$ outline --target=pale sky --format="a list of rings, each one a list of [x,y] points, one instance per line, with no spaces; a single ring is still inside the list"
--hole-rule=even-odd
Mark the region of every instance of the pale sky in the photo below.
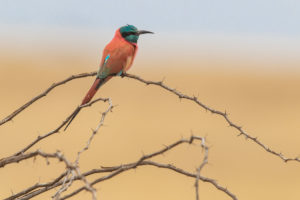
[[[102,29],[111,30],[128,23],[151,30],[187,32],[191,32],[195,31],[205,33],[237,34],[241,35],[245,34],[266,35],[297,36],[300,34],[300,0],[149,0],[145,1],[139,0],[87,0],[89,1],[80,0],[0,0],[0,27],[5,25],[56,26],[96,29]]]
[[[259,67],[270,66],[261,62],[270,62],[277,63],[284,69],[291,65],[298,69],[298,64],[287,65],[287,62],[300,63],[300,0],[158,0],[97,0],[0,0],[0,39],[3,52],[7,52],[9,47],[14,52],[26,52],[30,49],[51,49],[59,55],[59,51],[80,50],[84,49],[86,51],[73,53],[99,59],[99,53],[113,36],[116,29],[126,24],[133,24],[139,28],[152,31],[157,34],[140,37],[139,43],[143,50],[139,54],[139,58],[148,58],[150,54],[155,56],[155,60],[168,60],[165,55],[178,55],[175,61],[185,63],[185,59],[193,57],[201,58],[206,57],[211,57],[217,60],[228,59],[226,60],[246,59],[246,61],[260,63]]]

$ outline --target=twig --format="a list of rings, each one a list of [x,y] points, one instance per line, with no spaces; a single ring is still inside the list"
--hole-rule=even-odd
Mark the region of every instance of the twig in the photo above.
[[[107,114],[111,111],[112,111],[113,107],[114,107],[110,98],[104,100],[109,102],[109,106],[106,111],[102,113],[100,121],[98,125],[95,130],[93,130],[91,135],[87,142],[86,146],[80,151],[77,153],[77,157],[75,163],[78,164],[79,162],[80,156],[84,151],[88,150],[89,146],[90,146],[92,141],[94,137],[98,132],[101,127],[103,126],[104,122],[104,120]]]
[[[150,161],[144,161],[158,155],[161,155],[167,151],[183,143],[187,143],[191,144],[195,140],[201,140],[201,146],[204,148],[205,152],[204,158],[199,168],[199,173],[202,168],[203,168],[206,163],[207,165],[208,153],[208,148],[205,144],[205,139],[201,137],[195,136],[191,136],[189,140],[183,139],[180,140],[154,153],[142,156],[137,162],[119,166],[117,167],[105,167],[104,169],[110,170],[114,170],[112,173],[106,176],[97,179],[92,182],[91,181],[91,185],[98,183],[111,178],[123,172],[128,170],[133,169],[139,166],[148,165],[156,166],[157,167],[170,169],[174,171],[188,176],[193,177],[198,181],[199,179],[205,182],[208,182],[215,186],[217,189],[222,191],[235,200],[237,199],[234,194],[231,193],[228,189],[217,184],[215,180],[204,177],[199,174],[201,173],[194,174],[187,172],[182,169],[181,169],[169,164],[161,164],[156,162]],[[82,187],[65,196],[60,199],[65,199],[69,198],[86,189]]]
[[[29,193],[40,188],[49,188],[60,181],[61,179],[67,175],[67,172],[64,172],[55,179],[53,181],[46,183],[38,183],[22,191],[7,198],[4,200],[13,200],[17,199],[17,198],[27,194],[31,194]]]
[[[145,166],[155,166],[155,167],[168,169],[183,175],[194,178],[197,178],[197,174],[194,174],[174,166],[170,164],[163,164],[151,161],[141,161],[138,166],[128,165],[124,165],[120,166],[117,170],[113,167],[109,168],[110,169],[114,169],[114,171],[110,174],[97,179],[90,183],[93,185],[106,180],[110,179],[123,172],[127,171],[131,169],[135,169],[136,167]],[[198,180],[212,184],[216,189],[221,191],[223,192],[234,200],[237,200],[237,197],[225,187],[224,187],[220,185],[213,179],[208,178],[200,175]],[[61,200],[69,198],[85,190],[85,187],[81,187],[69,194],[61,198]]]
[[[117,167],[105,167],[104,169],[110,170],[108,169],[114,170],[112,173],[106,176],[99,178],[95,180],[90,184],[94,185],[95,184],[111,178],[123,172],[128,170],[133,169],[139,166],[148,165],[156,166],[157,167],[170,169],[176,172],[192,177],[197,178],[205,182],[208,182],[215,186],[217,189],[222,191],[235,200],[237,199],[234,194],[231,193],[228,189],[218,185],[216,181],[199,175],[190,173],[185,171],[186,170],[181,169],[169,164],[161,164],[156,162],[150,161],[146,161],[144,160],[149,159],[158,155],[161,155],[167,151],[183,143],[193,143],[194,140],[202,140],[201,145],[205,145],[204,144],[205,139],[197,136],[191,136],[190,140],[183,139],[176,142],[168,146],[167,146],[163,149],[154,153],[146,155],[140,158],[137,162],[119,166]],[[67,195],[61,198],[62,200],[65,199],[69,198],[77,194],[85,189],[86,188],[82,187]],[[205,152],[204,161],[201,165],[201,169],[207,162],[207,158],[208,154],[207,155],[208,148],[205,147]]]
[[[148,85],[155,85],[160,87],[174,94],[180,98],[180,99],[184,99],[192,101],[207,111],[207,110],[214,114],[218,115],[223,117],[229,125],[231,127],[232,127],[238,131],[240,133],[237,135],[242,135],[247,139],[249,139],[261,147],[266,151],[278,157],[284,161],[285,162],[291,161],[295,161],[300,162],[300,159],[297,157],[293,158],[289,158],[285,157],[282,153],[279,153],[271,149],[258,140],[258,138],[250,135],[245,132],[242,128],[242,127],[236,124],[229,119],[227,112],[223,112],[218,110],[216,110],[200,102],[196,96],[189,96],[182,93],[165,85],[162,81],[156,81],[158,82],[152,81],[148,81],[143,79],[138,76],[129,74],[122,74],[123,77],[126,77],[137,80]]]
[[[100,121],[98,125],[95,130],[92,131],[92,134],[88,140],[86,145],[82,150],[77,153],[77,156],[74,163],[74,167],[69,169],[68,170],[68,174],[72,174],[71,178],[68,178],[68,176],[66,176],[63,183],[61,188],[56,193],[53,197],[53,198],[58,200],[61,199],[60,196],[63,192],[67,190],[72,184],[75,178],[75,177],[79,177],[84,183],[85,185],[85,189],[91,193],[92,195],[92,199],[95,200],[97,199],[96,194],[96,189],[92,187],[92,186],[87,180],[81,173],[79,167],[79,162],[80,156],[83,152],[87,151],[94,137],[98,132],[101,127],[103,126],[105,118],[108,113],[108,112],[112,111],[113,107],[111,99],[106,99],[107,102],[108,100],[109,106],[106,111],[102,113]]]
[[[57,158],[61,161],[63,161],[67,163],[66,159],[61,155],[59,151],[55,153],[49,154],[51,153],[45,153],[39,150],[25,154],[20,154],[15,156],[11,156],[6,158],[1,159],[0,162],[0,167],[4,167],[5,165],[13,163],[17,163],[24,160],[29,159],[34,157],[39,156],[43,157],[47,159],[48,158]]]
[[[18,155],[22,154],[32,147],[33,146],[42,140],[54,134],[59,132],[62,127],[66,124],[73,115],[73,114],[77,109],[77,107],[73,112],[73,113],[69,115],[57,128],[41,136],[38,136],[36,139],[21,150],[14,154],[15,156]],[[83,108],[88,107],[99,101],[103,101],[104,102],[108,101],[108,98],[98,98],[84,105],[78,107]]]
[[[202,169],[208,162],[208,152],[209,148],[210,147],[206,146],[205,138],[202,138],[201,142],[201,146],[203,150],[204,148],[204,157],[202,162],[198,168],[196,170],[196,175],[195,186],[196,200],[199,200],[199,185],[200,173]]]
[[[181,99],[186,99],[194,102],[198,105],[204,109],[209,111],[212,113],[223,117],[230,127],[232,127],[240,133],[237,135],[243,135],[247,139],[249,139],[258,145],[266,151],[280,158],[285,162],[293,161],[300,162],[299,157],[291,158],[286,157],[281,153],[279,153],[271,149],[258,140],[258,138],[250,135],[243,130],[242,127],[236,124],[230,120],[226,111],[224,112],[214,109],[204,104],[195,96],[189,96],[182,93],[165,85],[162,81],[148,81],[143,79],[138,76],[124,73],[120,76],[137,80],[148,85],[155,85],[160,87],[176,95]],[[58,86],[68,82],[74,79],[82,78],[91,76],[95,76],[98,72],[91,72],[89,73],[84,73],[76,75],[73,75],[66,79],[57,83],[55,83],[47,89],[42,93],[35,97],[31,100],[0,121],[0,126],[12,119],[22,111],[28,107],[33,103],[39,99],[45,96],[53,89]],[[50,132],[44,136],[47,137],[54,134]],[[38,137],[35,142],[40,141]],[[64,120],[63,124],[67,123]],[[36,144],[33,141],[32,145]],[[21,151],[16,154],[23,152]]]
[[[91,73],[84,73],[76,75],[73,75],[64,80],[57,83],[54,83],[42,93],[32,99],[23,105],[19,108],[14,111],[9,115],[0,121],[0,126],[11,120],[21,112],[27,108],[32,104],[38,100],[44,97],[52,90],[58,86],[59,86],[68,82],[74,79],[84,78],[85,77],[94,76],[98,73],[94,72],[89,72]]]
[[[194,174],[181,169],[169,164],[161,164],[156,162],[150,161],[146,161],[149,159],[161,155],[166,152],[182,144],[186,143],[190,144],[197,140],[202,141],[203,137],[192,136],[188,139],[182,139],[175,142],[165,147],[160,150],[153,153],[149,154],[143,156],[135,162],[123,165],[110,167],[103,167],[100,169],[93,169],[81,174],[85,177],[96,174],[101,173],[111,172],[112,173],[97,179],[90,183],[91,186],[103,181],[110,179],[121,173],[131,169],[134,169],[141,166],[147,166],[145,165],[168,169],[183,175],[194,178],[197,178],[197,174]],[[6,200],[11,200],[17,197],[26,200],[48,191],[59,186],[63,185],[62,177],[65,177],[66,172],[53,181],[45,184],[36,184],[21,192],[5,199]],[[200,175],[199,180],[210,183],[217,189],[223,192],[235,200],[237,199],[234,194],[230,192],[227,188],[219,185],[215,180],[208,178],[204,177]],[[59,199],[65,199],[75,195],[83,190],[87,190],[86,185]],[[76,181],[82,179],[77,174],[72,181]],[[64,181],[67,183],[71,181],[70,179]]]

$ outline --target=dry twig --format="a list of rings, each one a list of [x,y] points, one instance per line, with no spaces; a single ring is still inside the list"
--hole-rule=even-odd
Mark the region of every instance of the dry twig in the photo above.
[[[106,111],[102,113],[100,121],[96,129],[92,131],[92,134],[83,149],[78,152],[75,161],[72,163],[65,158],[58,150],[56,153],[45,153],[39,150],[28,153],[25,153],[36,144],[42,140],[54,134],[59,132],[62,127],[68,122],[73,113],[66,118],[57,128],[41,136],[38,136],[35,140],[13,155],[5,158],[0,159],[0,168],[12,163],[17,163],[21,161],[39,156],[43,157],[47,160],[49,158],[55,158],[65,163],[66,167],[66,171],[65,171],[52,181],[43,184],[39,183],[27,188],[22,191],[7,198],[5,200],[22,199],[29,199],[55,188],[60,187],[53,197],[55,199],[66,199],[75,195],[85,190],[91,192],[93,200],[96,200],[96,191],[93,186],[98,183],[112,178],[123,172],[143,166],[151,166],[168,169],[180,174],[190,177],[195,178],[196,200],[200,199],[199,198],[198,184],[199,180],[212,184],[216,189],[221,191],[233,199],[237,199],[235,195],[226,188],[219,185],[215,180],[201,176],[201,171],[208,161],[208,148],[205,143],[205,138],[195,136],[191,136],[190,139],[182,139],[158,151],[151,154],[145,155],[135,162],[123,165],[110,167],[103,167],[100,169],[93,169],[84,173],[80,173],[79,164],[80,155],[84,152],[88,150],[94,137],[101,127],[108,112],[112,110],[113,106],[110,99],[99,98],[91,102],[79,107],[81,108],[89,106],[99,101],[109,102],[109,106]],[[191,173],[170,164],[164,164],[151,161],[149,159],[162,154],[181,144],[186,143],[192,144],[194,140],[200,140],[202,149],[204,149],[204,158],[195,173]],[[227,113],[216,110],[200,102],[198,98],[194,96],[189,96],[167,86],[161,81],[156,82],[145,80],[137,76],[128,74],[122,74],[122,77],[125,77],[139,81],[148,85],[155,85],[177,96],[181,99],[185,99],[193,102],[212,113],[223,117],[228,124],[239,132],[239,135],[243,135],[247,139],[249,139],[261,147],[266,151],[280,158],[285,162],[292,161],[300,162],[300,158],[288,158],[264,145],[257,138],[250,135],[243,130],[241,126],[239,126],[230,120]],[[38,100],[44,97],[55,88],[72,80],[96,75],[96,71],[89,73],[85,73],[72,76],[62,81],[53,84],[42,93],[35,97],[6,117],[0,121],[0,126],[11,120]],[[64,197],[60,197],[67,189],[71,187],[72,183],[79,180],[83,182],[84,186],[77,189]],[[109,174],[95,179],[91,183],[85,178],[93,174],[100,174],[102,173],[109,173]]]
[[[224,112],[214,109],[204,104],[195,96],[189,96],[182,93],[165,85],[162,81],[148,81],[143,79],[138,76],[124,73],[120,76],[133,79],[139,81],[148,85],[155,85],[160,87],[174,94],[180,98],[180,99],[184,99],[192,101],[204,109],[209,111],[213,114],[215,114],[223,117],[230,127],[232,127],[240,133],[237,135],[243,135],[247,139],[249,139],[261,147],[266,151],[280,158],[285,162],[294,161],[300,162],[300,159],[297,157],[293,158],[289,158],[285,156],[280,152],[276,152],[264,144],[256,137],[250,135],[243,130],[241,126],[238,125],[230,120],[226,111]],[[89,73],[84,73],[76,75],[73,75],[66,79],[57,83],[55,83],[47,89],[42,93],[32,99],[28,102],[0,121],[0,126],[12,119],[22,111],[27,108],[33,103],[39,99],[45,96],[52,90],[56,87],[60,85],[64,84],[72,80],[86,77],[95,76],[98,72],[91,72]],[[46,134],[48,136],[54,133],[50,133]],[[38,137],[36,141],[40,141]],[[65,120],[62,126],[66,123]],[[21,151],[15,154],[22,153]],[[34,141],[32,145],[35,145]],[[57,127],[60,129],[62,127]]]
[[[223,192],[234,200],[237,200],[236,196],[225,187],[218,184],[215,180],[199,175],[196,173],[191,173],[170,164],[164,164],[151,161],[148,160],[152,158],[163,154],[180,145],[185,143],[192,144],[196,140],[202,141],[203,138],[198,136],[192,136],[188,139],[182,139],[175,142],[167,146],[160,150],[153,153],[149,154],[143,156],[135,162],[117,166],[109,167],[103,167],[99,169],[93,169],[81,174],[82,176],[87,177],[91,175],[99,174],[103,173],[112,172],[109,174],[96,179],[90,183],[91,186],[104,181],[112,178],[123,172],[143,166],[152,166],[160,168],[168,169],[180,174],[200,180],[211,184],[218,190]],[[64,181],[61,179],[66,175],[66,171],[54,180],[48,183],[40,184],[38,183],[12,196],[5,199],[6,200],[11,200],[16,198],[25,199],[29,199],[36,196],[62,185]],[[87,189],[85,186],[83,186],[65,196],[59,199],[66,199],[71,197]],[[75,176],[72,181],[82,180],[79,176]],[[66,180],[67,184],[70,180]]]
[[[202,163],[200,165],[196,170],[196,175],[195,186],[196,200],[199,200],[199,185],[200,173],[203,168],[208,162],[208,152],[209,148],[206,144],[206,142],[205,138],[202,138],[201,142],[201,146],[204,151],[204,157]]]
[[[76,75],[73,75],[66,79],[57,83],[54,83],[42,93],[32,99],[23,105],[19,108],[14,111],[9,115],[0,121],[0,126],[11,120],[21,112],[27,108],[32,104],[38,100],[44,97],[51,91],[58,86],[59,86],[68,82],[75,79],[87,77],[91,76],[95,76],[96,74],[96,72],[92,72],[90,73],[84,73]]]
[[[148,81],[141,78],[135,75],[127,74],[123,74],[122,76],[137,80],[148,85],[155,85],[160,87],[174,94],[180,98],[180,99],[184,99],[189,100],[194,102],[198,105],[203,108],[207,111],[209,111],[213,114],[215,114],[223,117],[226,121],[230,127],[232,127],[238,131],[240,133],[237,135],[242,135],[247,139],[249,139],[261,147],[266,151],[278,157],[284,161],[285,162],[291,161],[295,161],[300,162],[300,160],[298,157],[292,158],[285,157],[282,153],[274,151],[258,140],[258,138],[250,135],[243,130],[242,127],[236,124],[229,119],[227,111],[223,112],[218,110],[216,110],[204,104],[195,96],[189,96],[184,94],[180,92],[175,89],[169,87],[164,84],[163,81],[156,81],[158,82],[152,81]]]
[[[69,120],[73,115],[73,114],[77,109],[77,107],[73,112],[73,113],[69,115],[58,127],[51,131],[41,136],[38,136],[36,139],[21,150],[14,154],[15,156],[22,154],[28,150],[33,146],[42,140],[54,134],[59,132]],[[97,102],[101,101],[105,102],[109,100],[108,98],[98,98],[84,105],[78,107],[83,108],[84,108],[92,105]]]

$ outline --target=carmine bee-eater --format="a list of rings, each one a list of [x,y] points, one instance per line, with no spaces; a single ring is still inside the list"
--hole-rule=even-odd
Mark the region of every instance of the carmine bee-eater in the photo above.
[[[102,58],[99,70],[97,74],[96,79],[88,92],[82,101],[81,105],[87,104],[93,97],[101,85],[105,84],[111,77],[116,75],[120,75],[128,70],[131,66],[135,57],[138,48],[137,43],[138,39],[141,34],[152,33],[151,31],[139,30],[133,25],[127,25],[120,28],[115,32],[115,36],[111,41],[105,48],[103,52]],[[68,129],[67,128],[82,108],[78,107],[73,114],[64,130]]]

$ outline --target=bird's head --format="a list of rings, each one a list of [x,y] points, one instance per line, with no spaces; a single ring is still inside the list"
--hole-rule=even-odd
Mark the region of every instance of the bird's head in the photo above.
[[[142,30],[138,30],[135,26],[131,25],[125,25],[127,26],[122,26],[119,30],[122,37],[129,42],[133,43],[137,43],[139,36],[139,35],[149,33],[153,34],[153,32],[149,31]]]

